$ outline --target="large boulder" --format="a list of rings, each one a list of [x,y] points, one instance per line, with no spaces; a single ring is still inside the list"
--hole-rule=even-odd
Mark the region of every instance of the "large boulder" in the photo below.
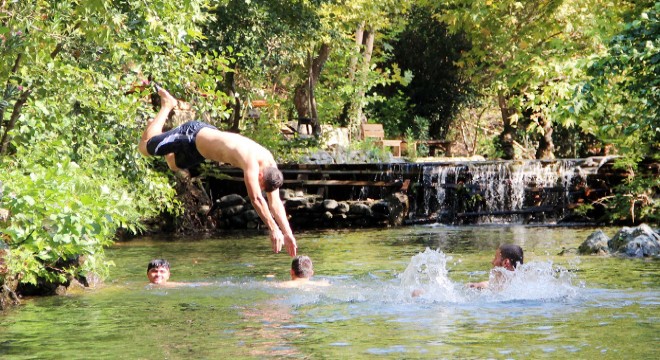
[[[660,254],[660,234],[656,233],[652,228],[645,224],[642,224],[637,227],[632,228],[628,227],[624,227],[609,240],[608,245],[611,252],[622,254],[635,257],[656,256]]]
[[[604,255],[609,253],[608,241],[610,240],[608,236],[604,234],[603,230],[597,230],[590,235],[578,248],[578,253],[584,255],[595,254],[600,255]]]

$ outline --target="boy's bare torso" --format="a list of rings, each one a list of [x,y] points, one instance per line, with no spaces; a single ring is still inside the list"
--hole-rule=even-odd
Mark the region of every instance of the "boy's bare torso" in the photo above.
[[[208,159],[238,167],[244,170],[255,161],[258,163],[259,168],[277,165],[271,153],[266,149],[254,141],[248,138],[238,134],[207,128],[202,128],[196,136],[196,146],[201,155]]]

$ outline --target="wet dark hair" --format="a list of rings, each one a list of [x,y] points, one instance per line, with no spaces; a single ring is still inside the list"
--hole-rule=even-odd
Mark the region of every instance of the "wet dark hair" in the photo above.
[[[271,192],[281,187],[283,183],[283,175],[277,167],[272,166],[264,168],[262,173],[266,192]]]
[[[147,268],[147,272],[153,268],[165,267],[165,268],[169,270],[170,269],[170,265],[168,261],[164,259],[154,259],[150,261]]]
[[[522,248],[519,245],[505,244],[499,247],[500,253],[503,259],[509,259],[513,267],[516,268],[518,264],[523,264],[524,257]]]
[[[308,278],[312,276],[313,272],[313,265],[311,260],[308,256],[302,255],[297,255],[292,261],[291,269],[293,270],[296,277],[303,278]]]

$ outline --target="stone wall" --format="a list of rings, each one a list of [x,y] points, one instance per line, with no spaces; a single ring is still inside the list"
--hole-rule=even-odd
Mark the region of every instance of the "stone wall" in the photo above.
[[[292,229],[335,228],[369,227],[380,226],[400,226],[408,215],[409,207],[407,195],[399,193],[393,194],[383,199],[373,200],[373,199],[353,201],[339,201],[332,199],[324,199],[315,195],[308,195],[288,189],[281,189],[281,195]],[[230,194],[217,199],[208,213],[210,219],[218,229],[254,229],[264,226],[248,198],[237,194]]]

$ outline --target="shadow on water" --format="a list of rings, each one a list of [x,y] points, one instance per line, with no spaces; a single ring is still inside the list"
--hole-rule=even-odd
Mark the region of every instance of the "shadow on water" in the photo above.
[[[0,324],[0,356],[4,359],[88,359],[92,353],[97,358],[159,359],[256,358],[567,358],[656,358],[660,300],[660,262],[574,255],[571,251],[595,229],[584,228],[514,227],[477,226],[473,227],[419,226],[381,230],[322,231],[297,234],[301,252],[310,256],[315,263],[315,279],[330,281],[330,287],[279,288],[278,283],[287,279],[291,259],[284,254],[273,254],[265,235],[240,234],[213,239],[141,239],[117,245],[107,252],[117,265],[104,287],[73,295],[29,300],[17,311],[6,314]],[[487,280],[495,247],[501,243],[515,243],[524,247],[526,264],[509,275],[500,291],[478,291],[465,287],[466,282]],[[172,289],[146,286],[146,263],[153,257],[166,257],[172,264],[172,280],[189,283]],[[413,289],[424,289],[420,297],[411,297]]]

